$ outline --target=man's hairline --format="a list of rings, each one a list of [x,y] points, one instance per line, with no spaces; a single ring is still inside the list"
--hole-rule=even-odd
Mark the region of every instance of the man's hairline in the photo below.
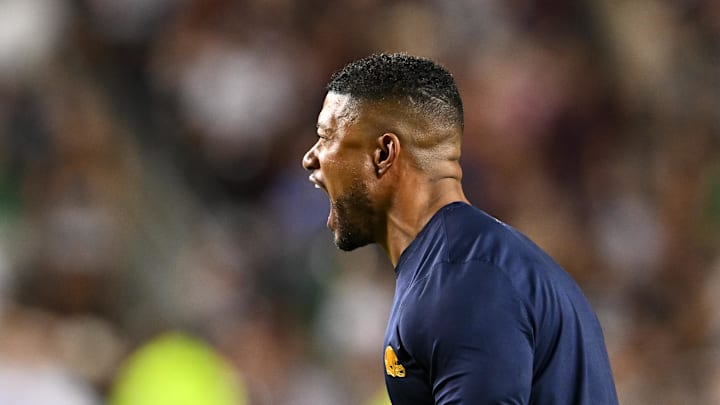
[[[338,95],[348,97],[348,102],[344,108],[348,110],[355,110],[347,116],[350,124],[357,121],[365,108],[398,108],[404,110],[404,114],[407,118],[415,114],[422,114],[411,106],[410,96],[395,96],[377,99],[355,95],[350,92],[343,92],[335,90],[328,90],[326,95]]]
[[[401,119],[396,115],[389,112],[398,122],[402,121],[403,123],[413,125],[413,116],[424,119],[429,123],[436,123],[440,121],[434,118],[427,118],[420,109],[413,108],[410,96],[398,97],[389,97],[382,99],[376,99],[354,95],[350,92],[343,92],[335,90],[328,90],[327,95],[333,94],[348,97],[348,102],[344,108],[349,110],[346,119],[347,124],[351,125],[357,122],[366,108],[380,108],[401,109],[403,118]],[[463,125],[456,123],[456,129],[461,135],[463,132]]]

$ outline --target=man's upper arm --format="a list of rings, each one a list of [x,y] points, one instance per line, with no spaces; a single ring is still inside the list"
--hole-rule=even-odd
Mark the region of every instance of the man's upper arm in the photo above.
[[[531,388],[533,364],[533,337],[525,306],[517,296],[512,286],[501,270],[482,262],[469,262],[464,264],[443,265],[442,271],[433,271],[420,293],[408,326],[415,330],[410,332],[416,339],[410,348],[413,356],[427,369],[431,382],[436,404],[528,404]]]

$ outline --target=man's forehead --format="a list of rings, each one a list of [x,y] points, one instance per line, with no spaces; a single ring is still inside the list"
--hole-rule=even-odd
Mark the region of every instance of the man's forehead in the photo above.
[[[357,112],[354,106],[355,103],[350,95],[332,92],[328,92],[325,98],[322,109],[318,117],[317,127],[321,129],[332,129],[348,123],[357,117]]]

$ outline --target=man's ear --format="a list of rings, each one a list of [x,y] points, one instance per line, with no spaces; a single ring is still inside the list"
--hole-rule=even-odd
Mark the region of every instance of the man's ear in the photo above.
[[[399,155],[400,147],[399,137],[393,133],[385,133],[377,138],[377,144],[374,153],[374,157],[373,161],[375,166],[377,175],[380,176],[384,175],[393,164]]]

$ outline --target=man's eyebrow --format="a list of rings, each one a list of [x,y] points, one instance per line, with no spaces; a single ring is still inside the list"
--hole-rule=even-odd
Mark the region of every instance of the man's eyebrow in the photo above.
[[[319,131],[326,132],[330,132],[334,131],[334,128],[330,126],[318,124],[316,124],[316,129]]]

